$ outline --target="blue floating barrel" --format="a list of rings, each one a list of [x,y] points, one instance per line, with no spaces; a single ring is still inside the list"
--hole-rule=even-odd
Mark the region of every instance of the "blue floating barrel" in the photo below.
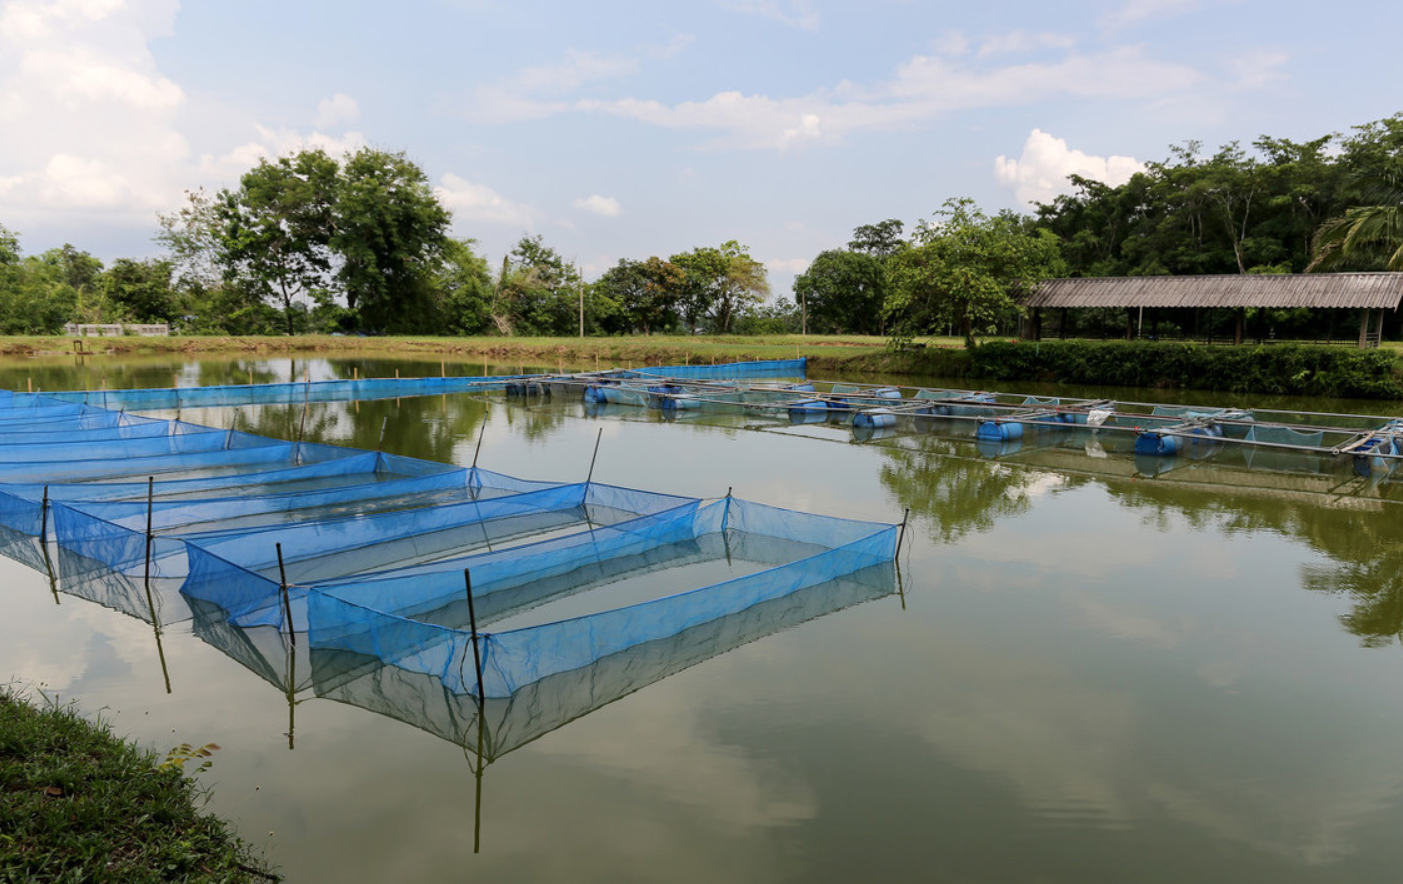
[[[1179,452],[1181,445],[1179,436],[1162,434],[1154,431],[1147,431],[1138,435],[1135,442],[1134,453],[1143,456],[1173,456]]]
[[[1391,473],[1398,462],[1390,458],[1379,456],[1401,453],[1395,437],[1384,436],[1372,439],[1356,450],[1353,462],[1355,473],[1365,478],[1384,477]]]
[[[584,394],[584,402],[599,403],[607,401],[603,394],[604,386],[592,384],[585,387]]]
[[[976,439],[986,441],[1008,441],[1022,439],[1024,432],[1023,424],[1015,421],[1011,422],[981,421],[978,426]]]
[[[791,392],[800,392],[813,393],[817,391],[813,383],[803,383],[801,384],[791,384],[786,386],[785,389]]]
[[[896,415],[886,408],[856,413],[851,424],[856,429],[879,429],[895,427],[896,422]]]
[[[902,395],[899,389],[892,387],[874,389],[870,392],[870,396],[877,398],[893,400],[900,400]]]
[[[661,404],[662,410],[684,410],[700,408],[702,403],[698,399],[696,394],[676,394],[663,398]]]
[[[1004,440],[1000,439],[978,438],[976,442],[976,448],[980,455],[987,458],[994,459],[1015,453],[1020,450],[1023,443],[1021,438],[1016,438]]]
[[[788,412],[791,422],[798,423],[813,423],[826,421],[829,414],[828,404],[823,400],[819,399],[798,400],[790,405]]]
[[[892,428],[888,427],[884,428],[878,428],[860,427],[854,426],[852,431],[854,440],[858,442],[867,442],[881,439],[893,435],[896,431]]]

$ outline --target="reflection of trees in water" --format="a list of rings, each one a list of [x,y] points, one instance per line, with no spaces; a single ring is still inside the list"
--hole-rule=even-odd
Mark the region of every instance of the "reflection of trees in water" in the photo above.
[[[1309,500],[1295,499],[1288,493],[1263,492],[1256,496],[1227,496],[1156,483],[1107,483],[1108,491],[1124,505],[1164,525],[1175,515],[1198,529],[1230,534],[1238,532],[1270,532],[1300,541],[1332,561],[1303,568],[1302,585],[1306,590],[1348,597],[1353,609],[1339,618],[1342,624],[1368,647],[1381,647],[1403,640],[1403,526],[1395,505],[1384,501],[1346,500],[1347,506],[1330,506],[1331,500],[1316,494]]]
[[[1169,482],[1099,479],[1110,497],[1148,524],[1165,531],[1178,521],[1206,534],[1271,533],[1303,543],[1330,561],[1302,568],[1303,589],[1348,598],[1352,609],[1339,617],[1341,624],[1370,648],[1403,643],[1403,518],[1403,510],[1387,500],[1331,497],[1319,493],[1268,489],[1249,494],[1239,487],[1216,494],[1210,486],[1177,486]],[[1031,506],[1031,489],[1044,473],[971,457],[969,442],[932,437],[914,438],[918,447],[885,447],[880,480],[914,515],[928,520],[935,542],[953,542],[971,532],[988,531],[1000,519],[1025,513]],[[1072,485],[1090,481],[1083,477],[1067,477]]]
[[[383,450],[388,453],[444,463],[454,463],[454,448],[461,442],[474,440],[486,411],[486,403],[461,394],[343,403],[309,403],[302,438],[306,441],[374,450],[381,446],[382,428],[384,433]],[[297,440],[302,419],[303,404],[298,403],[241,408],[235,426],[239,430],[284,440]]]
[[[519,429],[526,438],[534,440],[545,437],[562,425],[566,417],[566,412],[552,404],[550,397],[544,400],[547,407],[532,407],[541,401],[533,396],[530,402],[523,398],[506,404],[504,414],[508,425]]]
[[[952,542],[973,531],[987,531],[998,519],[1027,512],[1031,505],[1030,487],[1039,479],[1040,473],[970,457],[970,443],[931,437],[919,437],[919,448],[895,447],[882,449],[889,461],[881,466],[880,481],[917,517],[924,517],[932,527],[932,538],[938,542]]]

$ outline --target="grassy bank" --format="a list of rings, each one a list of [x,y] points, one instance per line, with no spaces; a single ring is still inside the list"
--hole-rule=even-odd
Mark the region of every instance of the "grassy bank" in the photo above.
[[[175,354],[286,354],[327,353],[409,357],[426,356],[475,359],[486,358],[498,364],[568,365],[593,366],[596,361],[605,365],[726,362],[807,357],[818,370],[837,369],[855,361],[880,362],[888,352],[884,338],[864,336],[654,336],[599,338],[482,337],[345,337],[317,336],[189,337],[150,338],[128,337],[82,339],[82,346],[91,352],[116,356]],[[50,336],[0,337],[0,354],[16,356],[72,355],[76,339]],[[938,338],[927,341],[929,347],[960,349],[959,340]]]
[[[930,338],[898,353],[879,337],[778,335],[774,336],[640,336],[607,338],[453,337],[347,337],[313,336],[122,338],[84,339],[83,346],[110,357],[307,354],[489,362],[494,366],[559,366],[566,369],[674,364],[697,364],[807,357],[811,375],[819,377],[867,373],[895,377],[960,379],[973,386],[1022,381],[1377,399],[1403,398],[1403,352],[1394,346],[1365,351],[1351,347],[1286,344],[1232,346],[1140,341],[987,341],[971,353],[956,338]],[[58,337],[0,337],[0,355],[57,357],[73,353],[75,339]]]
[[[70,708],[29,702],[8,688],[0,690],[0,881],[51,882],[263,882],[278,880],[220,820],[197,813],[198,787],[184,775],[178,759],[163,762],[158,757],[114,736],[106,725],[89,722]]]

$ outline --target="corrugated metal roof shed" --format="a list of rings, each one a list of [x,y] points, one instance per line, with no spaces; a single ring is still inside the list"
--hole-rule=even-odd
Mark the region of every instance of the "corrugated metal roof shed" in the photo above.
[[[1287,308],[1296,307],[1350,309],[1397,309],[1403,300],[1403,273],[1374,272],[1271,275],[1169,276],[1054,279],[1046,281],[1026,299],[1025,306],[1032,308],[1156,307],[1170,308],[1253,307]]]

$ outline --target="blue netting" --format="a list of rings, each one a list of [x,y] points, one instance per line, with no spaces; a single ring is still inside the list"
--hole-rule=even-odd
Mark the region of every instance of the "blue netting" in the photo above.
[[[806,358],[790,360],[772,360],[706,365],[664,366],[613,373],[623,377],[647,377],[704,380],[806,377]]]
[[[224,623],[207,634],[263,625],[307,629],[321,649],[440,678],[449,690],[462,690],[464,652],[468,646],[461,573],[470,570],[486,622],[510,624],[509,617],[620,582],[649,584],[669,573],[738,575],[718,582],[710,576],[682,593],[665,582],[649,601],[483,635],[489,695],[499,696],[634,648],[712,624],[834,578],[891,560],[895,527],[805,515],[730,499],[706,505],[690,498],[594,483],[554,484],[374,453],[275,441],[245,433],[122,415],[82,402],[63,403],[37,394],[0,394],[0,429],[14,429],[0,441],[0,524],[57,544],[64,589],[156,623],[193,608]],[[159,391],[101,391],[87,396],[144,407],[159,401]],[[613,387],[664,401],[671,392],[619,383]],[[694,376],[738,376],[734,366],[697,367]],[[803,363],[787,361],[749,370],[796,373]],[[382,385],[387,394],[410,395],[404,381]],[[376,395],[375,382],[359,382],[355,396]],[[424,388],[448,389],[453,379],[425,379]],[[287,385],[311,399],[316,385]],[[347,393],[323,386],[326,396]]]
[[[816,553],[746,576],[633,605],[531,627],[480,635],[485,696],[501,697],[549,676],[575,669],[628,648],[674,635],[687,629],[891,559],[895,552],[896,526],[811,516],[737,500],[726,500],[700,509],[619,524],[610,531],[562,538],[536,550],[525,562],[480,559],[452,562],[456,574],[441,574],[418,591],[414,582],[392,574],[370,587],[364,581],[321,587],[308,597],[309,638],[314,648],[336,649],[373,657],[441,679],[450,690],[476,693],[470,633],[407,616],[417,610],[441,606],[465,568],[484,577],[474,580],[474,598],[530,584],[533,579],[547,579],[568,570],[589,567],[593,560],[613,558],[677,541],[680,536],[730,531],[785,542],[798,538]],[[406,604],[406,611],[378,610],[386,604]]]

